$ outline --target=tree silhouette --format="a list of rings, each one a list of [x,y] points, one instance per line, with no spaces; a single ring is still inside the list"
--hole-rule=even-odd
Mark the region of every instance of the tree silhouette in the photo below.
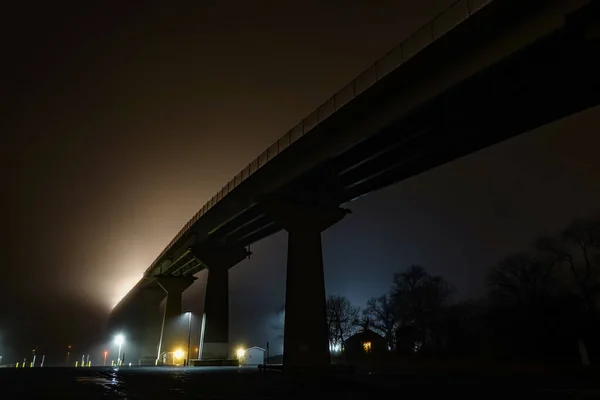
[[[346,340],[355,333],[356,333],[360,324],[360,308],[351,304],[349,300],[343,296],[332,295],[327,298],[327,319],[331,344],[336,347],[342,348]]]
[[[560,266],[564,266],[569,273],[585,308],[594,314],[598,313],[598,303],[600,292],[600,218],[596,217],[588,220],[575,220],[556,237],[540,239],[536,244],[536,248],[545,254]]]
[[[497,266],[490,271],[487,281],[494,295],[516,300],[517,304],[528,305],[536,304],[548,297],[554,277],[554,263],[542,258],[537,259],[530,254],[525,252],[522,252],[509,256],[499,262]]]
[[[398,319],[395,312],[396,308],[390,296],[386,294],[377,298],[372,298],[368,301],[365,309],[363,312],[369,323],[369,328],[385,337],[386,340],[390,349],[395,349],[395,334],[398,328]]]
[[[394,285],[392,289],[392,298],[400,329],[413,331],[413,338],[423,346],[427,345],[434,326],[441,316],[444,308],[452,292],[447,282],[441,276],[430,276],[422,266],[412,265],[408,270],[394,275]]]

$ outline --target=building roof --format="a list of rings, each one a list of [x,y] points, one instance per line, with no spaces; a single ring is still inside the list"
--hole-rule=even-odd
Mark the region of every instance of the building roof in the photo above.
[[[379,334],[369,329],[367,329],[353,335],[346,340],[346,342],[356,340],[366,339],[373,340],[385,340],[385,338]]]
[[[265,350],[266,352],[266,349],[256,346],[252,346],[254,347],[251,347],[247,349],[246,350],[246,351],[254,349],[260,350],[264,352]]]

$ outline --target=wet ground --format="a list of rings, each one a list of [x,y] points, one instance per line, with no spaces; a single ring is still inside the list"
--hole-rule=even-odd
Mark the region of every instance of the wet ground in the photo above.
[[[260,372],[254,367],[216,367],[174,368],[148,367],[115,369],[109,368],[64,368],[0,369],[0,399],[70,399],[74,398],[99,399],[260,399],[312,398],[323,394],[331,398],[358,399],[402,396],[406,399],[439,396],[481,399],[506,399],[512,397],[532,399],[600,398],[600,379],[594,374],[556,374],[485,376],[474,374],[467,376],[393,374],[382,375],[365,373],[345,374],[301,375],[276,372]]]

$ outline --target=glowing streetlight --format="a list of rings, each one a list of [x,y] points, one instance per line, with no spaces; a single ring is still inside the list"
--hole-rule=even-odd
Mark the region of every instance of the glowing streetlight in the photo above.
[[[177,349],[174,353],[174,357],[179,360],[181,360],[183,358],[184,354],[183,350],[179,349]]]
[[[104,351],[104,366],[106,366],[108,351]]]
[[[244,358],[245,354],[245,350],[243,348],[239,348],[236,352],[237,358],[241,360],[242,359]]]
[[[118,348],[118,354],[117,365],[120,365],[121,363],[121,354],[122,346],[124,342],[125,339],[123,335],[122,334],[118,334],[115,338],[115,345],[116,343],[119,347]]]

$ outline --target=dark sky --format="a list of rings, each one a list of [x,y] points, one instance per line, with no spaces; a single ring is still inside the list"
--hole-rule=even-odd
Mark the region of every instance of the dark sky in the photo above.
[[[2,10],[2,103],[1,138],[4,224],[1,252],[0,352],[15,343],[53,347],[89,341],[99,335],[102,319],[189,218],[219,189],[271,143],[406,36],[444,8],[452,0],[392,1],[325,0],[279,1],[206,0],[201,2],[158,2],[135,6],[114,2],[85,2],[76,9],[55,3]],[[355,212],[323,235],[327,293],[345,295],[358,305],[388,289],[393,273],[417,262],[434,273],[443,274],[463,297],[482,294],[485,271],[506,253],[523,248],[540,233],[556,231],[575,216],[584,216],[600,209],[600,160],[597,156],[600,109],[592,109],[431,171],[350,204]],[[286,234],[281,233],[253,246],[253,257],[231,270],[231,341],[260,345],[271,336],[269,319],[284,297]],[[201,311],[205,274],[185,295],[190,308]]]

